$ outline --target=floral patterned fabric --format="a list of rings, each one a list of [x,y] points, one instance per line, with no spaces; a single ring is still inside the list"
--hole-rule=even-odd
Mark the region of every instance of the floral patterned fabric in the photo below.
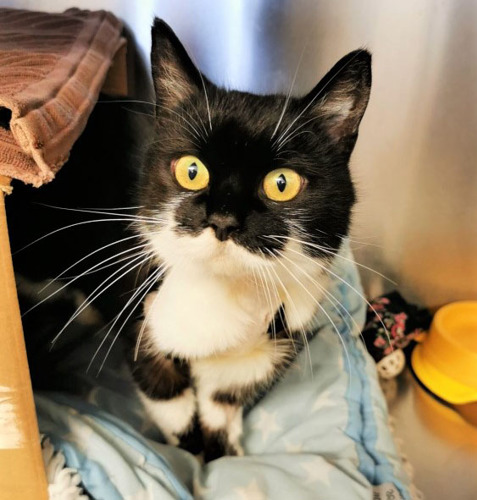
[[[404,349],[410,345],[412,341],[428,329],[432,318],[429,312],[406,302],[398,292],[393,292],[375,299],[368,305],[366,323],[362,334],[368,350],[376,362],[398,349]]]

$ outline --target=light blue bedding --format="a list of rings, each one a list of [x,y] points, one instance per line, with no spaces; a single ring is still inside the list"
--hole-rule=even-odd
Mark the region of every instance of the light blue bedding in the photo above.
[[[195,498],[246,500],[276,499],[371,500],[410,499],[409,482],[395,448],[387,423],[387,410],[378,384],[374,363],[363,347],[357,326],[364,323],[366,306],[363,300],[359,277],[346,246],[336,260],[330,291],[344,308],[337,307],[329,299],[323,302],[325,312],[318,313],[314,326],[318,332],[310,342],[309,351],[303,350],[285,376],[244,418],[244,457],[225,457],[201,467],[196,459],[182,450],[162,444],[159,432],[146,420],[134,391],[126,368],[122,365],[118,351],[110,358],[99,378],[84,375],[91,353],[89,346],[74,356],[75,373],[84,389],[84,398],[58,393],[37,393],[36,400],[40,429],[65,456],[67,465],[78,470],[87,491],[94,499],[123,500]],[[92,345],[96,346],[99,338],[92,338]],[[330,320],[334,323],[340,334],[339,338]]]

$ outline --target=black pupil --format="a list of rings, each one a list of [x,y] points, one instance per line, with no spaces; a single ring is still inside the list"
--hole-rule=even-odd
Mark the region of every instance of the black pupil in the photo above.
[[[194,180],[197,175],[198,171],[198,167],[197,167],[196,163],[192,163],[188,168],[188,175],[190,180]]]
[[[287,183],[284,174],[280,174],[277,179],[276,181],[277,185],[279,191],[283,193],[286,187]]]

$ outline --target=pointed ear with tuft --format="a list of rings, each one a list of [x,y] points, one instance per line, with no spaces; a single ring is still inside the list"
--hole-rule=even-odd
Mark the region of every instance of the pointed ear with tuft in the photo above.
[[[347,137],[356,136],[360,122],[366,109],[369,99],[371,84],[371,54],[367,51],[362,49],[351,52],[340,60],[305,98],[306,105],[311,112],[320,116],[325,130],[333,141],[337,142]]]
[[[151,34],[152,38],[151,67],[157,103],[169,109],[173,109],[181,103],[191,97],[194,93],[199,92],[203,85],[200,72],[193,63],[182,44],[169,26],[163,21],[156,18],[153,25]]]

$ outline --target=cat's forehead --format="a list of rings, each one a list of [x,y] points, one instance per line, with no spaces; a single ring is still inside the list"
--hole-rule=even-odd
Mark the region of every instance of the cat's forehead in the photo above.
[[[236,91],[224,91],[220,88],[212,102],[212,112],[219,121],[222,119],[236,120],[253,135],[255,134],[266,133],[272,134],[274,129],[280,118],[286,121],[290,112],[291,104],[290,100],[284,107],[285,98],[278,95],[259,95]]]
[[[204,120],[211,118],[203,146],[203,150],[211,160],[220,163],[238,162],[242,161],[265,164],[271,162],[276,153],[274,141],[274,132],[280,117],[282,109],[282,104],[276,95],[273,99],[268,96],[260,96],[237,92],[221,92],[211,98],[209,108],[202,103]],[[282,121],[288,118],[282,117]]]
[[[207,128],[211,125],[213,129],[223,129],[223,133],[229,136],[235,132],[248,133],[252,138],[261,135],[266,135],[270,138],[280,118],[283,123],[288,119],[293,104],[290,99],[285,108],[284,104],[286,98],[278,95],[269,96],[252,94],[238,91],[228,91],[224,89],[216,88],[206,96],[202,94],[197,94],[191,99],[183,103],[188,113],[195,118],[200,115],[200,119]]]
[[[208,142],[213,143],[217,150],[222,150],[231,154],[252,154],[265,151],[271,149],[272,141],[271,134],[267,127],[263,128],[253,127],[253,125],[231,115],[214,123],[211,130],[208,135]]]
[[[209,134],[201,149],[205,159],[213,169],[215,167],[219,168],[227,167],[228,172],[237,170],[244,173],[251,169],[255,172],[269,168],[273,163],[275,154],[270,134],[267,130],[255,130],[233,117],[228,118],[212,125],[212,129]]]

